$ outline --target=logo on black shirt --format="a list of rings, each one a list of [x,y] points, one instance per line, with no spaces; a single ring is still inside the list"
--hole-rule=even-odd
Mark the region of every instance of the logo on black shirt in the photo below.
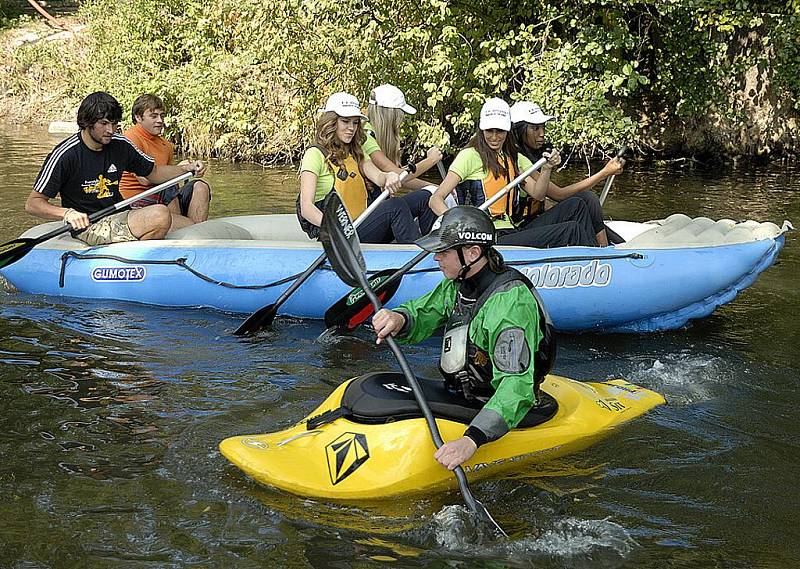
[[[112,186],[118,186],[120,181],[116,180],[112,181],[101,174],[97,180],[85,181],[83,184],[84,193],[89,194],[96,194],[96,199],[101,199],[108,198],[113,196],[113,191]]]

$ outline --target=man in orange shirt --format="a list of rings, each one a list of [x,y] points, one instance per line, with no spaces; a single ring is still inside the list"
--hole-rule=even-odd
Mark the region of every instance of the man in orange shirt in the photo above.
[[[154,159],[156,165],[168,165],[172,163],[174,145],[162,137],[165,111],[163,101],[155,95],[143,94],[138,97],[132,107],[133,126],[124,132],[124,136],[143,152]],[[209,185],[204,181],[194,179],[181,187],[173,186],[156,195],[145,198],[136,203],[133,207],[142,207],[156,203],[166,204],[172,215],[171,231],[207,220],[211,193]],[[123,197],[127,199],[147,189],[150,185],[146,179],[125,171],[120,182],[120,191]]]

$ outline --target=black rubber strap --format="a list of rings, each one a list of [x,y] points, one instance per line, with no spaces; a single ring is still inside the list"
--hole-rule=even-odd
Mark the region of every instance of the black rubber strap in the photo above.
[[[485,433],[479,429],[473,426],[469,426],[463,435],[469,438],[479,447],[488,442],[488,438]]]
[[[351,410],[343,406],[326,411],[317,416],[311,417],[307,420],[307,430],[314,430],[321,426],[332,422],[340,418],[348,416],[351,412]]]

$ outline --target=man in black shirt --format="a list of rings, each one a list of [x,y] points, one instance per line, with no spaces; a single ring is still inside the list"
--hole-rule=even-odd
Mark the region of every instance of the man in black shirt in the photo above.
[[[44,219],[60,219],[81,231],[76,236],[92,246],[122,241],[162,239],[170,229],[171,215],[165,204],[157,204],[139,209],[112,214],[90,225],[88,215],[123,200],[119,190],[119,181],[124,170],[146,178],[151,184],[160,184],[192,170],[198,178],[203,176],[205,168],[202,162],[158,166],[116,130],[123,114],[121,106],[110,94],[97,92],[86,97],[78,108],[77,121],[80,131],[58,144],[46,159],[25,205],[26,212]],[[60,194],[62,207],[51,204],[50,200]]]

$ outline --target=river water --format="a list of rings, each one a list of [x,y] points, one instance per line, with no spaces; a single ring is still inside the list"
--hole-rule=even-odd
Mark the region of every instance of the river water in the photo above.
[[[499,543],[480,539],[461,511],[458,491],[355,508],[302,499],[253,484],[216,451],[220,439],[236,434],[275,431],[307,415],[343,378],[380,368],[396,369],[391,354],[364,340],[318,342],[323,324],[278,318],[272,330],[254,339],[237,339],[231,334],[242,318],[201,310],[169,310],[122,303],[36,297],[0,289],[0,567],[449,567],[795,567],[800,563],[800,533],[795,522],[800,505],[800,430],[796,419],[800,398],[800,356],[797,351],[800,260],[796,235],[789,234],[780,261],[730,305],[680,331],[645,335],[582,335],[561,337],[557,373],[584,380],[621,376],[664,394],[670,403],[623,427],[599,444],[558,462],[522,469],[513,479],[472,484],[474,492],[512,537]],[[800,168],[794,165],[708,167],[686,162],[667,167],[631,165],[615,182],[606,210],[615,219],[647,220],[681,212],[694,216],[800,222]],[[0,125],[0,243],[13,238],[36,222],[21,210],[44,157],[59,139],[39,130]],[[208,177],[214,189],[213,215],[292,211],[296,183],[294,171],[214,163]],[[438,345],[432,341],[406,350],[411,364],[421,375],[434,376]],[[559,176],[564,181],[585,172],[585,165],[575,163]]]

